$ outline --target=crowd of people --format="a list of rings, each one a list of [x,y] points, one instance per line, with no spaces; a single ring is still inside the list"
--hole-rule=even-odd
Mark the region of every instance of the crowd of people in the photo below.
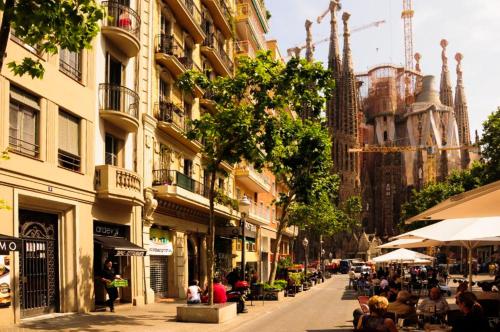
[[[410,270],[410,280],[407,286],[413,282],[425,280],[431,285],[427,297],[419,301],[419,295],[413,294],[409,291],[404,289],[400,271],[396,268],[380,269],[374,274],[362,274],[356,278],[354,273],[350,273],[349,287],[354,287],[361,296],[359,297],[360,307],[353,312],[353,325],[356,330],[365,331],[396,332],[398,326],[418,325],[422,326],[427,323],[436,324],[451,324],[453,332],[472,331],[490,331],[488,321],[474,293],[468,291],[466,287],[458,287],[455,299],[460,312],[453,321],[449,320],[448,314],[450,309],[448,302],[442,297],[443,291],[438,287],[437,278],[446,278],[433,269],[414,268]]]

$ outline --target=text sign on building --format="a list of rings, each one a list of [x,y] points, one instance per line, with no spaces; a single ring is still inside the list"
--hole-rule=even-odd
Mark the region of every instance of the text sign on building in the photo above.
[[[0,239],[0,254],[9,254],[10,251],[20,251],[21,249],[21,241],[19,240],[8,240]]]
[[[150,240],[149,247],[147,253],[151,256],[168,256],[173,254],[173,245],[170,236],[169,232],[165,230],[157,228],[150,228]]]
[[[123,250],[117,249],[115,253],[115,256],[145,256],[145,251],[127,250]]]
[[[112,237],[125,237],[124,230],[123,226],[117,225],[113,225],[95,222],[94,225],[94,234],[97,235]]]

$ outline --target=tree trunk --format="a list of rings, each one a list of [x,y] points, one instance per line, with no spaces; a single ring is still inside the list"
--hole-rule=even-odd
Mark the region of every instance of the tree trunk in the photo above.
[[[279,251],[280,246],[282,238],[283,227],[281,225],[283,224],[279,223],[281,224],[278,227],[277,234],[277,238],[273,247],[271,248],[273,253],[274,253],[273,258],[271,264],[271,270],[269,278],[269,284],[273,284],[275,280],[277,271],[277,266]]]
[[[284,206],[282,214],[280,219],[279,220],[279,225],[277,231],[277,238],[275,242],[275,244],[271,249],[274,254],[273,257],[271,264],[271,269],[269,279],[269,284],[273,284],[275,280],[277,271],[277,266],[280,244],[281,244],[282,236],[283,231],[286,226],[285,218],[286,218],[287,211],[289,204],[285,205],[287,206]]]
[[[209,300],[209,305],[214,305],[213,290],[214,266],[214,258],[215,226],[214,203],[215,194],[214,191],[216,175],[216,171],[212,171],[210,175],[209,200],[209,222],[207,250],[207,276],[208,280]]]
[[[12,19],[12,13],[14,8],[15,0],[6,0],[3,14],[2,21],[0,28],[0,72],[1,72],[6,54],[6,49],[9,38],[10,32],[10,27]]]

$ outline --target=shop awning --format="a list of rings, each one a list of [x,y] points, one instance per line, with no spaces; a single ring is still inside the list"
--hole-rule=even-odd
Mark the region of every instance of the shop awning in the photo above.
[[[104,236],[94,235],[94,241],[100,244],[103,248],[110,249],[115,251],[115,256],[144,256],[147,251],[145,249],[135,244],[124,238],[118,237],[108,237]]]
[[[7,254],[11,251],[20,251],[22,246],[22,239],[16,237],[0,234],[0,254]]]

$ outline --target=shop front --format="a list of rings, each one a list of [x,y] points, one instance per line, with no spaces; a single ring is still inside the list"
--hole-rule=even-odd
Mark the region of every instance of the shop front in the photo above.
[[[155,298],[164,298],[168,296],[168,290],[169,260],[173,253],[173,247],[172,236],[168,230],[159,226],[153,225],[150,229],[150,240],[147,254],[150,260],[149,264],[150,270],[150,288],[153,290]]]
[[[130,227],[125,225],[121,225],[98,221],[94,221],[94,261],[95,285],[95,299],[96,309],[104,305],[107,296],[105,286],[100,280],[100,276],[104,266],[105,261],[108,259],[112,261],[114,270],[117,275],[123,279],[127,280],[129,285],[131,285],[132,271],[131,257],[138,256],[145,256],[146,250],[130,241]],[[120,302],[131,302],[132,298],[131,287],[119,287],[119,296]]]
[[[248,276],[260,273],[259,266],[259,254],[257,248],[257,227],[249,222],[245,222],[245,270]],[[237,257],[236,258],[236,266],[241,267],[242,250],[243,246],[242,235],[241,229],[240,227],[239,235],[236,241],[236,250],[233,256]]]
[[[215,238],[215,275],[221,277],[224,281],[224,277],[233,270],[233,240],[237,239],[241,233],[240,227],[234,226],[230,223],[229,223],[216,227]]]

